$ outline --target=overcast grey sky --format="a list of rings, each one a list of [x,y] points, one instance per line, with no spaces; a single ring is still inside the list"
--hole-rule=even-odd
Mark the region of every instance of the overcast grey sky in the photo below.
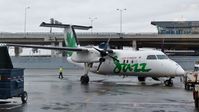
[[[24,19],[25,7],[28,6],[31,8],[27,10],[27,32],[34,32],[49,31],[49,29],[39,27],[39,24],[44,21],[48,22],[50,18],[54,18],[64,23],[78,24],[85,25],[90,25],[89,17],[98,17],[93,23],[94,28],[93,31],[96,32],[119,32],[119,23],[120,19],[119,12],[115,9],[119,8],[121,9],[126,8],[127,10],[123,12],[123,32],[127,33],[132,32],[156,32],[156,28],[150,24],[151,21],[158,20],[163,20],[161,21],[170,20],[195,20],[195,21],[199,20],[199,0],[0,0],[0,32],[23,32],[24,28]]]

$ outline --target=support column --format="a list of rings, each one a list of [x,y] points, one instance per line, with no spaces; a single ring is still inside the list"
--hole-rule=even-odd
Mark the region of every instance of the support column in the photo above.
[[[133,40],[132,42],[132,46],[133,50],[137,50],[137,44],[136,40]]]
[[[18,57],[20,54],[20,52],[21,54],[23,49],[19,47],[14,47],[15,56]]]
[[[19,51],[19,47],[14,47],[15,56],[18,57],[20,53]]]
[[[53,50],[51,52],[51,57],[62,57],[63,55],[63,51],[57,50],[59,51]],[[58,45],[59,47],[63,47],[63,42],[61,40]],[[56,46],[56,44],[55,43],[51,43],[52,46]]]
[[[62,57],[64,52],[63,49],[62,51],[58,51],[58,57]],[[61,40],[59,43],[59,47],[63,47],[63,42]]]
[[[56,57],[56,52],[57,51],[53,50],[51,52],[51,57]],[[51,43],[52,46],[55,46],[55,43]]]

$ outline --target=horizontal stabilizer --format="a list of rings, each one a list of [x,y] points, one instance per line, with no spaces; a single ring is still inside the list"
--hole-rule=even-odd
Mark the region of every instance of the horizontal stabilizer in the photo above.
[[[87,26],[75,25],[63,24],[59,23],[61,24],[54,24],[42,22],[40,25],[42,27],[49,27],[62,28],[69,28],[70,26],[75,29],[87,30],[93,27],[91,26]]]
[[[67,24],[54,24],[42,22],[40,25],[42,27],[49,27],[62,28],[69,28],[71,26]]]
[[[87,30],[93,27],[91,26],[84,26],[76,25],[72,25],[72,26],[74,29]]]

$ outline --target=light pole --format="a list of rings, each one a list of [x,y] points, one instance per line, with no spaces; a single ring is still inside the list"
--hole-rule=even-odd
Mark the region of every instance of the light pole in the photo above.
[[[122,19],[123,15],[123,11],[124,11],[128,10],[126,8],[124,9],[117,9],[115,10],[119,11],[120,15],[120,36],[122,33],[122,24],[123,20],[122,22],[123,17]]]
[[[26,21],[27,17],[27,10],[31,8],[28,6],[26,6],[25,9],[24,22],[24,29],[25,39],[26,37],[26,25],[27,19]]]
[[[97,17],[89,17],[89,19],[91,23],[92,28],[91,29],[91,34],[93,31],[93,23],[95,19],[96,21]]]

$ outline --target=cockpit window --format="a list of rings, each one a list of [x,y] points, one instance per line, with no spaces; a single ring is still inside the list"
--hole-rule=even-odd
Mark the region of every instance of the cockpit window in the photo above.
[[[157,58],[160,59],[167,59],[169,58],[165,55],[157,55]]]
[[[148,55],[147,58],[149,60],[156,60],[157,59],[155,55]]]

